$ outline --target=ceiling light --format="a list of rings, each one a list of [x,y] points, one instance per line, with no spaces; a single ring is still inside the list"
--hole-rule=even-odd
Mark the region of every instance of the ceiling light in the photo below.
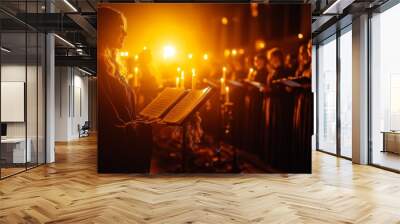
[[[324,10],[322,14],[326,15],[327,14],[339,14],[343,13],[343,9],[347,8],[350,4],[351,4],[356,0],[337,0],[333,2],[328,8]]]
[[[74,12],[78,12],[78,10],[67,0],[63,0],[65,4],[67,4]]]
[[[0,48],[2,52],[3,51],[7,53],[10,53],[12,51],[6,48],[2,47]]]
[[[83,69],[78,67],[78,70],[86,74],[92,76],[90,75],[94,75],[93,74]]]
[[[75,45],[65,39],[60,36],[56,34],[53,35],[63,42],[69,46],[73,48],[75,48]]]

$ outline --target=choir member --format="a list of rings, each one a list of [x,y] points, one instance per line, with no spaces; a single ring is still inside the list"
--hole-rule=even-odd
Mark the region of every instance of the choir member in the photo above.
[[[98,164],[99,172],[107,171],[124,172],[138,172],[138,170],[133,170],[129,169],[130,165],[135,159],[126,157],[133,154],[126,153],[135,149],[135,93],[128,84],[126,78],[121,71],[123,69],[117,59],[119,52],[123,45],[127,32],[126,21],[123,15],[119,12],[111,8],[104,7],[100,7],[99,10],[100,15],[99,19],[101,24],[108,28],[106,33],[102,28],[99,32],[99,46],[102,46],[99,56],[99,66],[98,83],[99,94],[98,98],[100,102],[98,110],[99,121],[98,142],[99,147]]]
[[[299,47],[298,58],[299,65],[295,75],[302,84],[301,87],[297,88],[294,93],[296,97],[295,97],[293,121],[293,137],[291,154],[293,159],[290,162],[292,172],[311,172],[311,138],[313,130],[312,123],[313,115],[313,99],[311,89],[311,42],[306,46]]]
[[[288,159],[290,147],[290,143],[292,126],[292,96],[288,93],[286,88],[280,84],[275,84],[274,81],[289,77],[289,75],[284,66],[284,56],[281,50],[277,48],[273,48],[267,52],[268,68],[267,86],[266,90],[265,105],[265,127],[264,158],[269,165],[273,166],[271,167],[280,171],[287,171]]]

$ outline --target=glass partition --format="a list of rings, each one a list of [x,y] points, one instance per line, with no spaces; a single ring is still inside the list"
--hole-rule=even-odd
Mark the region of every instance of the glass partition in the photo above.
[[[0,178],[4,178],[11,175],[21,172],[45,162],[45,62],[45,35],[34,28],[10,16],[0,12],[0,20],[7,19],[7,23],[0,22],[0,39],[1,53],[0,62],[1,72],[0,79],[1,83],[0,88],[1,96],[0,100],[1,124],[0,165]],[[18,4],[1,2],[0,6],[8,7],[10,9],[14,9],[23,16],[23,12],[35,13],[41,10],[44,1],[32,1],[27,3],[27,1],[19,1]]]
[[[26,137],[27,130],[26,121],[26,86],[27,68],[26,63],[27,59],[26,36],[26,32],[16,32],[4,33],[1,34],[1,44],[2,48],[8,51],[2,50],[1,65],[1,108],[1,124],[2,128],[1,145],[1,157],[2,163],[1,170],[2,178],[22,171],[26,170],[26,163],[31,161],[30,143],[27,144]]]
[[[336,81],[337,77],[336,68],[336,36],[333,36],[323,43],[319,45],[318,52],[318,122],[318,142],[317,149],[331,153],[336,153],[336,134],[337,130],[336,119]]]
[[[340,102],[340,154],[345,157],[352,158],[352,37],[351,26],[344,30],[340,37]]]

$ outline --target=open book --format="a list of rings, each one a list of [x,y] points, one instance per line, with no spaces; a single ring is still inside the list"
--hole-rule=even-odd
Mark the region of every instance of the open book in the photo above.
[[[201,90],[191,90],[168,112],[162,120],[164,122],[168,124],[182,124],[189,117],[201,107],[211,95],[211,89],[212,88],[208,87]]]
[[[188,92],[181,88],[165,88],[159,95],[142,110],[139,114],[140,116],[145,118],[149,120],[157,119],[161,119],[172,107],[176,105],[177,102],[185,96]]]

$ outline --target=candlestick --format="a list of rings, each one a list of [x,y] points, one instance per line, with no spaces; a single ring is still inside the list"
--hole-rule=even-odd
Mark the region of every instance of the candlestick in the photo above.
[[[225,103],[229,103],[230,99],[229,98],[229,86],[226,86],[225,89]]]
[[[176,77],[176,88],[180,88],[180,78],[178,77]]]
[[[138,74],[138,67],[135,67],[134,70],[134,87],[138,87],[139,86],[139,82],[138,77],[139,79]]]
[[[181,75],[180,80],[181,88],[185,88],[184,73],[184,71],[181,71]]]
[[[192,68],[192,90],[196,89],[196,72],[194,68]]]

